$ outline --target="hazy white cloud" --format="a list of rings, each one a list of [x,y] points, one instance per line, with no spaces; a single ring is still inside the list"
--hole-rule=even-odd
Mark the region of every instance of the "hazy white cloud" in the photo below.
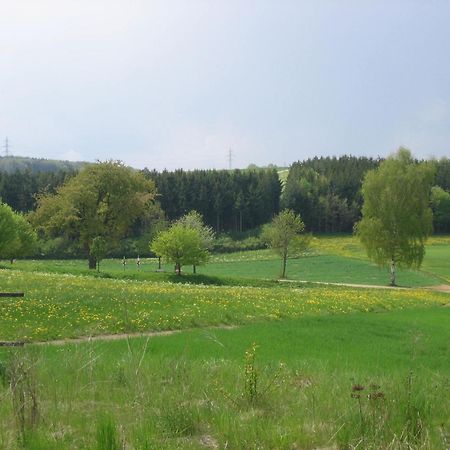
[[[188,169],[229,168],[229,154],[230,148],[232,155],[232,168],[245,167],[250,163],[259,160],[258,150],[262,147],[237,127],[227,124],[217,124],[209,125],[189,122],[170,129],[167,135],[146,152],[140,152],[138,158],[134,158],[131,163],[136,166],[160,169],[166,168],[170,170],[182,167]]]
[[[108,0],[16,0],[0,3],[0,140],[8,134],[16,154],[56,158],[70,148],[90,160],[121,159],[131,165],[163,168],[228,167],[227,152],[231,146],[234,156],[233,167],[244,167],[249,164],[287,163],[316,155],[358,154],[383,155],[402,145],[408,145],[419,156],[450,154],[450,127],[449,123],[450,35],[447,19],[450,15],[450,2],[359,2],[352,0],[337,4],[333,2],[258,1]]]
[[[419,113],[419,120],[423,126],[430,124],[434,125],[437,124],[449,124],[449,108],[448,104],[444,99],[440,98],[430,100]]]
[[[86,159],[83,154],[74,150],[68,150],[68,151],[62,154],[58,159],[70,161],[86,161]]]
[[[396,150],[400,145],[409,148],[418,157],[424,158],[450,156],[450,118],[448,105],[444,99],[440,98],[433,98],[425,101],[417,105],[416,109],[406,114],[403,119],[399,122],[398,127],[393,134],[391,140],[391,151]]]

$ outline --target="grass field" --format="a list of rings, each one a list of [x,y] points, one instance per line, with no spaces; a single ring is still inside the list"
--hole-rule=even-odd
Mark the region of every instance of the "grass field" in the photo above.
[[[97,334],[176,329],[225,324],[241,324],[261,320],[273,320],[298,317],[307,314],[333,313],[337,314],[355,311],[376,311],[425,305],[438,305],[448,302],[446,294],[424,291],[390,290],[386,292],[379,290],[357,290],[341,287],[315,287],[282,285],[268,288],[192,285],[117,280],[80,276],[37,273],[3,270],[0,274],[2,290],[13,292],[20,290],[27,292],[24,299],[1,298],[0,338],[7,339],[44,340]]]
[[[59,346],[30,346],[25,349],[0,353],[3,367],[24,373],[26,407],[24,411],[25,426],[23,436],[26,448],[45,449],[78,448],[194,449],[203,448],[418,448],[445,449],[450,415],[448,349],[450,309],[427,308],[371,314],[323,315],[273,322],[258,323],[232,330],[200,329],[170,336]],[[0,408],[3,425],[0,440],[4,448],[19,448],[17,420],[12,402],[1,401]],[[36,383],[39,389],[35,393],[40,425],[31,427],[33,388]],[[3,400],[12,394],[5,383],[0,390]],[[3,370],[3,380],[8,382],[8,370]]]
[[[173,275],[173,266],[163,265],[164,272],[157,272],[157,261],[153,259],[143,259],[139,271],[133,259],[129,259],[125,269],[119,260],[104,260],[101,265],[101,276],[107,277],[140,280],[237,285],[235,284],[262,285],[262,281],[276,280],[280,272],[281,262],[270,249],[237,253],[214,255],[208,264],[197,268],[198,276],[190,277],[191,267],[183,267],[187,278],[180,280]],[[388,269],[378,267],[367,259],[361,246],[356,238],[349,236],[322,236],[314,239],[310,251],[304,257],[288,260],[287,275],[289,279],[301,281],[345,283],[376,285],[387,285],[389,281]],[[450,237],[438,237],[430,239],[421,271],[398,268],[398,285],[409,287],[429,286],[450,282]],[[87,268],[87,262],[82,260],[29,260],[24,260],[11,265],[5,262],[3,267],[29,271],[37,271],[83,275],[96,275]]]
[[[86,269],[86,261],[21,261],[0,271],[0,291],[25,291],[25,298],[0,298],[0,340],[25,340],[31,343],[22,348],[0,349],[0,449],[192,449],[215,448],[307,449],[342,448],[445,449],[450,447],[450,321],[449,294],[423,289],[369,289],[298,283],[294,280],[387,284],[387,274],[367,261],[357,241],[350,237],[318,238],[308,256],[288,262],[289,283],[276,282],[280,262],[269,250],[216,256],[197,274],[178,277],[170,272],[156,273],[156,261],[146,260],[139,272],[131,260],[124,271],[119,261],[105,260],[100,276]],[[443,236],[431,240],[422,271],[401,271],[399,283],[412,286],[440,284],[448,279],[450,240]],[[158,330],[184,330],[168,336],[150,336],[52,345],[38,342],[113,333],[142,333]]]

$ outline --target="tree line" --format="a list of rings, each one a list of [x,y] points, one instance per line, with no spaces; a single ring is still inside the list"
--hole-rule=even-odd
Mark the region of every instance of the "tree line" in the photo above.
[[[9,205],[13,210],[24,213],[29,212],[35,209],[37,204],[36,195],[44,193],[55,193],[58,188],[75,175],[77,174],[77,170],[69,168],[61,170],[49,171],[34,171],[29,168],[23,170],[21,169],[10,172],[6,171],[0,171],[0,199]]]
[[[197,211],[202,217],[205,225],[213,229],[218,237],[222,233],[237,232],[241,234],[267,223],[282,210],[289,209],[301,216],[307,232],[351,232],[361,217],[363,201],[361,186],[367,173],[379,167],[383,160],[361,157],[344,156],[339,158],[321,157],[292,164],[283,189],[276,168],[237,170],[204,170],[164,172],[132,170],[114,162],[86,165],[80,172],[65,169],[52,172],[19,171],[11,173],[0,172],[0,199],[15,211],[25,213],[35,212],[30,217],[43,215],[43,205],[51,203],[49,198],[58,197],[51,202],[65,204],[64,195],[74,195],[75,190],[86,204],[78,203],[76,208],[93,208],[90,214],[103,222],[101,226],[93,219],[85,226],[97,228],[95,233],[85,237],[85,233],[77,230],[81,223],[81,210],[66,209],[52,219],[53,229],[45,234],[46,240],[40,240],[40,254],[59,256],[80,256],[89,253],[89,239],[106,234],[120,224],[120,233],[108,233],[115,236],[108,241],[109,253],[119,257],[121,253],[148,253],[148,242],[158,231],[192,211]],[[434,231],[450,232],[450,160],[429,161],[433,171],[430,205],[432,209]],[[120,217],[131,203],[126,196],[140,191],[136,186],[127,191],[125,196],[118,196],[110,177],[114,174],[118,175],[117,164],[124,171],[148,183],[146,188],[152,199],[145,211],[137,210],[128,216],[134,220],[120,222]],[[93,167],[105,167],[105,175],[94,174]],[[256,248],[263,244],[259,241],[250,243]],[[55,224],[57,218],[61,220],[59,231]],[[100,190],[91,189],[95,185]],[[39,232],[44,236],[42,227]]]
[[[430,205],[430,195],[436,176],[436,169],[431,162],[419,162],[414,160],[409,150],[401,148],[397,152],[375,166],[375,168],[366,172],[361,186],[362,208],[362,216],[355,226],[355,231],[367,253],[368,257],[382,267],[388,265],[390,269],[390,286],[396,286],[396,275],[397,267],[420,268],[424,257],[426,240],[432,232],[433,214]],[[201,217],[198,213],[192,212],[174,224],[167,230],[157,235],[151,244],[152,250],[158,255],[174,263],[176,272],[180,275],[182,265],[188,263],[195,265],[204,263],[208,258],[208,250],[213,238],[212,230],[204,226]],[[310,235],[304,233],[305,227],[300,214],[290,209],[285,209],[272,218],[271,222],[264,225],[261,236],[263,241],[280,256],[282,261],[280,278],[285,278],[288,256],[300,256],[309,244]],[[312,173],[308,167],[304,173]]]
[[[205,223],[219,233],[251,230],[267,222],[282,209],[290,209],[302,215],[306,230],[317,233],[352,232],[354,225],[361,217],[362,199],[361,186],[367,172],[378,167],[382,159],[348,156],[340,157],[318,157],[293,163],[282,191],[276,168],[238,170],[230,171],[224,170],[164,171],[160,172],[144,169],[141,174],[154,181],[157,192],[156,200],[169,221],[177,220],[189,211],[196,210],[203,216]],[[74,168],[63,167],[64,169],[52,171],[20,170],[9,172],[0,171],[0,199],[19,212],[35,211],[37,194],[52,193],[79,172]],[[431,193],[431,205],[433,212],[433,227],[436,232],[450,232],[450,160],[444,158],[433,162],[435,176]]]
[[[384,160],[380,158],[376,159],[364,157],[344,156],[338,158],[334,157],[317,157],[300,162],[293,163],[288,174],[281,200],[281,207],[291,209],[301,215],[307,230],[313,232],[352,232],[355,225],[361,218],[363,201],[362,188],[363,180],[368,172],[378,168]],[[433,177],[430,203],[433,213],[433,225],[436,232],[450,232],[450,160],[444,159],[429,162],[432,167]],[[415,163],[426,163],[415,159]]]
[[[190,211],[194,210],[201,214],[206,224],[214,229],[216,233],[234,231],[240,232],[257,227],[271,220],[273,216],[279,212],[280,205],[281,185],[276,168],[270,169],[244,170],[197,170],[189,171],[179,170],[172,172],[167,171],[159,172],[144,169],[143,173],[146,178],[154,181],[158,195],[158,200],[166,216],[169,221],[177,220]]]
[[[70,178],[54,192],[42,192],[36,196],[37,208],[27,216],[13,211],[9,205],[0,202],[0,255],[13,261],[16,256],[25,256],[33,251],[37,239],[36,230],[41,240],[58,242],[65,248],[82,254],[88,258],[90,268],[98,270],[100,261],[107,254],[107,249],[116,246],[125,238],[131,236],[144,236],[145,243],[156,255],[174,263],[176,272],[181,275],[182,265],[191,264],[194,268],[207,260],[214,238],[213,228],[205,224],[201,213],[193,210],[167,223],[157,201],[156,183],[150,174],[129,169],[119,161],[109,161],[85,166],[77,175]],[[356,224],[355,230],[371,259],[381,265],[389,264],[391,269],[391,284],[395,285],[396,265],[420,267],[423,259],[425,241],[432,231],[433,212],[431,207],[437,194],[441,202],[449,192],[441,187],[433,186],[440,171],[445,173],[446,161],[438,168],[435,162],[417,162],[409,151],[401,148],[397,153],[378,163],[368,160],[363,162],[376,165],[374,169],[366,171],[361,185],[362,217]],[[279,214],[272,214],[271,223],[264,226],[261,239],[282,257],[281,277],[285,277],[288,254],[301,252],[307,245],[309,237],[301,234],[306,229],[300,214],[293,209],[283,209]],[[287,188],[295,173],[300,176],[295,180],[300,191],[320,193],[322,185],[329,187],[333,195],[344,195],[348,182],[328,184],[326,177],[305,164],[294,167],[287,180]],[[273,171],[229,171],[221,180],[232,194],[233,181],[249,178],[249,193],[259,183],[274,188],[271,184],[275,179]],[[238,226],[243,227],[242,210],[233,202],[230,211],[239,217]],[[224,210],[213,209],[217,219],[217,227],[227,219],[218,214]],[[177,179],[169,178],[166,172],[166,181],[172,181],[171,186],[180,189]],[[180,179],[196,181],[179,170]],[[358,202],[357,193],[348,191],[353,197],[352,205]],[[344,162],[349,165],[361,162],[350,158]],[[241,184],[235,183],[240,189],[235,198],[244,192]],[[308,209],[303,205],[303,215],[308,218]],[[217,189],[216,193],[225,194],[225,190]],[[192,174],[205,175],[201,170]]]
[[[44,172],[54,172],[63,171],[74,172],[79,170],[88,163],[63,160],[56,160],[41,158],[26,157],[9,155],[7,156],[0,156],[0,172],[12,173],[29,171],[33,173]]]

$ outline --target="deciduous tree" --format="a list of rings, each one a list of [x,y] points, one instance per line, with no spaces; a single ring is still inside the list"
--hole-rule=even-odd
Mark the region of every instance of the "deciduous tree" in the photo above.
[[[15,227],[14,213],[10,206],[4,203],[0,203],[0,257],[8,257],[5,253],[14,240],[16,236]]]
[[[367,173],[363,183],[362,190],[364,201],[361,220],[356,227],[356,232],[367,252],[368,256],[381,266],[390,265],[390,285],[396,286],[396,266],[414,267],[419,268],[424,256],[424,243],[432,231],[432,213],[429,206],[431,185],[433,180],[433,169],[431,165],[414,161],[409,151],[401,148],[398,152],[384,161],[378,168]]]
[[[438,186],[434,186],[431,190],[431,206],[433,213],[433,219],[435,230],[439,232],[446,232],[450,231],[450,193]]]
[[[103,237],[99,236],[93,238],[90,248],[90,255],[94,257],[96,261],[97,269],[98,273],[100,270],[100,263],[101,261],[106,255],[107,246],[106,241]]]
[[[263,240],[267,242],[268,246],[278,253],[282,258],[282,265],[280,277],[285,279],[286,275],[286,270],[287,260],[289,256],[298,255],[306,249],[310,240],[310,235],[303,234],[304,228],[304,224],[300,216],[296,214],[293,210],[285,209],[273,218],[272,222],[264,227],[262,235]]]
[[[53,194],[45,194],[38,196],[38,203],[37,210],[31,216],[34,223],[49,237],[63,236],[69,241],[81,248],[89,259],[89,268],[95,269],[96,265],[95,259],[90,252],[90,248],[93,238],[97,236],[104,236],[108,246],[116,244],[121,239],[131,232],[133,224],[150,212],[155,196],[155,187],[153,182],[147,179],[140,173],[124,166],[120,161],[109,161],[90,165],[85,167],[75,176],[69,180]]]
[[[167,230],[160,232],[151,243],[150,248],[156,255],[165,259],[169,262],[175,264],[175,270],[178,275],[181,275],[181,270],[182,266],[187,264],[192,265],[197,265],[201,264],[207,260],[209,255],[208,251],[205,247],[200,232],[196,229],[192,228],[188,228],[181,224],[176,223]]]
[[[186,228],[197,230],[201,238],[203,248],[208,251],[210,251],[213,245],[214,239],[215,234],[212,228],[204,224],[202,215],[197,212],[193,210],[188,213],[178,220],[176,223]],[[199,263],[193,262],[193,272],[196,273],[196,265]]]
[[[14,258],[22,257],[30,255],[33,253],[36,247],[37,236],[30,224],[22,214],[16,213],[6,204],[0,202],[0,257],[10,259],[12,263]]]

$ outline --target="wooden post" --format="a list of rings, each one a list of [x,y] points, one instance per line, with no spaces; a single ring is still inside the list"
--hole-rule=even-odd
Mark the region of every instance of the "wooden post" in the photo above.
[[[24,341],[0,341],[0,347],[23,347],[25,343]]]

